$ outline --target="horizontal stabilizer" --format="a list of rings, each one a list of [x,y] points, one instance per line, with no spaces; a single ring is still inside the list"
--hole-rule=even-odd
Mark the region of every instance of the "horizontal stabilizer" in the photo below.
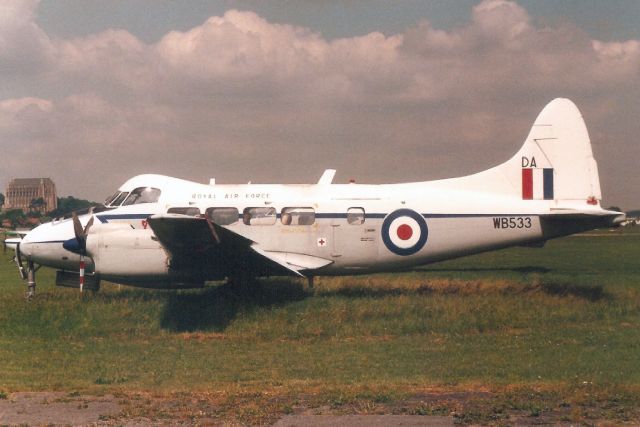
[[[15,250],[22,240],[21,238],[11,238],[4,240],[4,246],[5,248],[9,248]]]
[[[626,219],[626,214],[622,212],[600,209],[602,210],[582,210],[569,208],[565,209],[561,208],[550,208],[551,213],[547,215],[543,215],[543,217],[554,217],[555,219],[564,220],[597,219],[606,220],[612,227],[621,223]]]
[[[559,237],[599,228],[616,227],[625,219],[626,215],[620,212],[601,209],[568,209],[552,209],[550,214],[540,215],[540,217],[543,233],[545,239]]]

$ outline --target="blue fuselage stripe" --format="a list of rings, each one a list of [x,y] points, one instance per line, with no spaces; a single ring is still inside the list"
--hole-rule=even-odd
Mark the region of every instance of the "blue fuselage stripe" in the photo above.
[[[96,215],[98,219],[99,219],[101,223],[107,223],[111,220],[118,220],[141,219],[146,219],[153,214],[113,214],[111,215]]]
[[[488,213],[484,214],[474,213],[444,213],[440,214],[432,213],[424,213],[420,214],[425,218],[475,218],[503,216],[513,217],[532,216],[538,216],[538,214],[520,213]],[[130,220],[145,219],[149,218],[152,214],[117,214],[113,215],[97,215],[98,219],[103,223],[107,223],[111,220]],[[347,219],[347,213],[315,213],[315,219]],[[389,214],[385,213],[366,213],[365,217],[369,219],[383,219]],[[279,219],[281,214],[276,214]],[[240,215],[238,219],[242,219],[242,215]]]

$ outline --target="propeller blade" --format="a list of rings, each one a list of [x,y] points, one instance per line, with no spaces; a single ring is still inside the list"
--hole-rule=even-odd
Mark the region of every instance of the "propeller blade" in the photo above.
[[[72,213],[72,217],[75,237],[78,243],[80,250],[81,255],[86,255],[86,240],[90,228],[94,222],[94,216],[91,216],[86,225],[83,227],[75,211]],[[88,213],[91,214],[93,213],[93,208],[90,208]]]
[[[91,217],[85,226],[83,232],[85,239],[88,234],[89,229],[93,224],[94,220],[94,216],[91,216]]]
[[[94,224],[93,207],[91,207],[87,214],[92,215],[84,227],[83,227],[76,213],[72,211],[72,217],[75,236],[80,248],[79,277],[79,287],[81,294],[83,291],[85,272],[85,262],[84,257],[86,254],[86,240],[90,227]]]
[[[80,242],[80,239],[84,237],[84,230],[80,221],[75,211],[73,212],[72,213],[72,218],[74,229],[75,236]]]

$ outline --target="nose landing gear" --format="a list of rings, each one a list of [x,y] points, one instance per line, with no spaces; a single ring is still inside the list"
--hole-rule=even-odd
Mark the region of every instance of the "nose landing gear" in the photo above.
[[[20,242],[16,246],[14,259],[18,268],[19,273],[22,280],[27,280],[27,286],[26,299],[29,300],[33,299],[35,297],[36,283],[36,272],[41,266],[36,267],[35,263],[31,260],[27,260],[27,267],[25,272],[24,264],[21,255],[20,246]]]
[[[27,286],[26,299],[29,300],[33,299],[35,297],[36,285],[36,272],[40,267],[36,268],[34,262],[29,260],[27,263]]]

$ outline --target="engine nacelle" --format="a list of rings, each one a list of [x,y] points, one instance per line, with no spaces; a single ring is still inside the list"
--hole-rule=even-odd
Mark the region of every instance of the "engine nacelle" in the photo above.
[[[161,278],[166,280],[169,272],[168,261],[168,255],[164,248],[155,238],[151,230],[133,230],[128,227],[108,232],[97,233],[89,238],[87,244],[87,249],[94,261],[95,271],[101,278],[109,280],[119,280],[123,277],[127,277],[136,281],[145,281]]]

